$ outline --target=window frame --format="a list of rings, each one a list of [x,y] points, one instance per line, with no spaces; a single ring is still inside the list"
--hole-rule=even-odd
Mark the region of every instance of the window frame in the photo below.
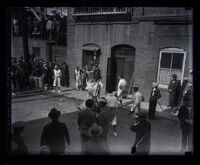
[[[181,77],[181,83],[182,85],[183,81],[185,69],[186,56],[187,52],[185,50],[178,48],[164,48],[166,49],[161,49],[159,53],[159,61],[158,68],[157,81],[159,84],[159,86],[158,87],[163,89],[167,89],[168,87],[168,85],[160,84],[159,80],[160,74],[160,73],[161,57],[162,53],[182,53],[184,55],[183,60],[182,70],[181,68],[182,72]],[[170,73],[172,69],[170,65]],[[173,59],[173,56],[172,57]]]

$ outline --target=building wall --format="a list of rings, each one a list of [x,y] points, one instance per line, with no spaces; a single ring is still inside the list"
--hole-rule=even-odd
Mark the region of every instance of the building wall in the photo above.
[[[41,59],[46,60],[46,41],[44,40],[33,39],[29,38],[28,40],[28,44],[29,52],[32,56],[33,48],[34,47],[40,47],[40,57]],[[17,58],[22,57],[20,56],[24,56],[23,53],[23,42],[22,37],[18,37],[14,36],[11,43],[12,45],[12,55],[10,56]]]
[[[147,101],[149,96],[152,85],[151,86],[152,82],[157,80],[157,76],[159,59],[159,53],[161,49],[170,47],[175,48],[180,48],[186,50],[187,53],[185,71],[185,75],[183,76],[188,76],[188,71],[191,67],[191,62],[188,61],[192,56],[192,25],[162,25],[156,24],[152,21],[141,21],[138,23],[129,22],[131,23],[86,23],[82,24],[74,23],[68,14],[69,21],[68,24],[68,60],[70,64],[70,73],[71,77],[73,76],[75,67],[78,66],[82,66],[82,45],[89,43],[93,43],[99,45],[101,50],[100,61],[100,67],[103,77],[102,82],[103,80],[104,87],[103,91],[105,91],[106,83],[107,65],[107,61],[108,57],[111,57],[111,47],[120,44],[124,44],[132,46],[136,49],[135,64],[135,70],[134,83],[140,84],[140,89],[143,93],[146,101]],[[159,103],[168,104],[168,92],[161,88],[162,98]],[[71,85],[74,84],[74,79],[70,79]]]

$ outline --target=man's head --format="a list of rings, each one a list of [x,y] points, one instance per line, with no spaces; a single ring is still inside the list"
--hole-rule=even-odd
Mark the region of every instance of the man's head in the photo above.
[[[60,114],[60,110],[59,112],[56,108],[52,108],[48,115],[48,117],[52,119],[53,121],[57,121],[61,113]]]
[[[147,116],[147,112],[143,111],[142,111],[138,113],[136,117],[137,120],[141,121],[142,120],[146,120]]]
[[[91,108],[93,107],[94,101],[91,99],[87,99],[85,102],[86,107]]]
[[[158,83],[157,82],[153,82],[152,85],[155,89],[156,88],[158,87]]]
[[[172,77],[172,79],[176,80],[177,79],[177,75],[175,74],[173,74]]]
[[[135,84],[133,86],[133,91],[136,92],[139,90],[139,85]]]

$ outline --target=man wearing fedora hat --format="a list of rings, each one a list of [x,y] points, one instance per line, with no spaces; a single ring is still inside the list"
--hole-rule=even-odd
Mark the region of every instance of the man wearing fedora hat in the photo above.
[[[177,75],[175,74],[172,75],[172,81],[171,79],[169,86],[168,84],[169,98],[169,108],[170,106],[173,110],[174,107],[177,107],[178,103],[179,93],[180,95],[180,89],[181,85],[180,80],[177,80]]]
[[[69,146],[70,144],[70,137],[69,132],[67,126],[63,123],[59,122],[58,119],[60,115],[60,111],[56,110],[58,109],[53,108],[48,115],[48,117],[53,121],[48,124],[44,126],[43,130],[41,135],[40,146],[44,146],[44,145],[49,147],[51,154],[63,154],[65,149],[65,140]]]
[[[150,120],[154,120],[155,116],[155,112],[157,103],[157,99],[161,98],[161,96],[160,92],[158,88],[158,83],[156,82],[154,82],[152,83],[153,87],[151,91],[149,102],[149,110],[148,117]]]
[[[146,120],[147,114],[145,111],[141,111],[136,117],[134,122],[132,123],[130,129],[132,130],[130,131],[136,132],[136,139],[134,144],[132,148],[132,154],[139,155],[148,155],[150,151],[151,141],[151,124],[150,122]]]
[[[93,127],[90,127],[88,133],[89,131],[89,137],[90,135],[91,139],[87,141],[87,142],[83,144],[83,147],[82,154],[87,155],[103,155],[101,154],[105,155],[110,154],[108,145],[106,141],[102,140],[102,138],[100,137],[103,132],[103,130],[101,126],[98,126],[96,123],[91,126]]]

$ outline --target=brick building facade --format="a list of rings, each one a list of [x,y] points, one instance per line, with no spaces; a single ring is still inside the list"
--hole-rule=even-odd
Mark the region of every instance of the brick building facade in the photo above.
[[[115,80],[117,75],[122,74],[127,79],[129,84],[134,73],[133,83],[136,83],[140,85],[140,89],[143,93],[146,101],[148,99],[153,81],[158,81],[159,83],[162,96],[161,103],[166,104],[168,103],[168,98],[167,85],[170,80],[170,76],[172,73],[176,73],[182,82],[188,75],[189,70],[192,66],[192,10],[188,10],[184,8],[167,8],[135,7],[128,10],[116,11],[112,9],[104,16],[105,11],[89,11],[88,8],[77,12],[78,9],[68,8],[67,27],[68,34],[67,43],[67,63],[69,64],[70,82],[71,87],[75,85],[74,78],[74,70],[77,66],[81,66],[85,65],[87,51],[89,51],[87,57],[92,56],[92,52],[97,53],[97,56],[102,74],[103,76],[102,81],[104,85],[103,91],[106,92],[110,86],[113,88],[117,85]]]

